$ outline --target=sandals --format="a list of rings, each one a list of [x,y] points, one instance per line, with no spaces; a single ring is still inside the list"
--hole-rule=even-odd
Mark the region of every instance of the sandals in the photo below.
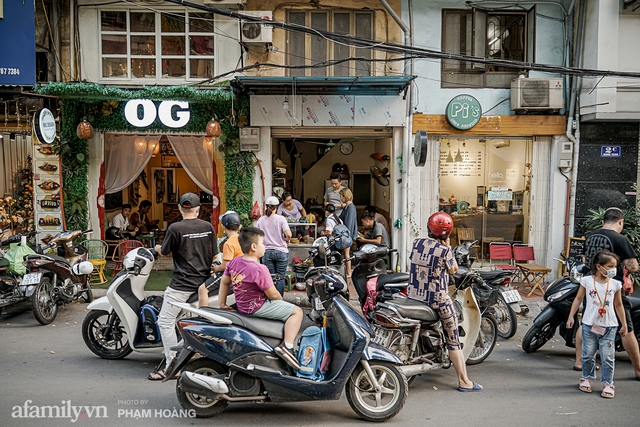
[[[601,395],[604,398],[614,398],[615,396],[615,388],[613,385],[605,384],[602,392]]]
[[[164,369],[162,369],[152,372],[148,375],[148,380],[155,381],[161,381],[165,379],[166,377],[166,373]]]
[[[591,393],[592,391],[590,380],[589,378],[581,378],[580,380],[579,387],[580,391],[588,393]]]

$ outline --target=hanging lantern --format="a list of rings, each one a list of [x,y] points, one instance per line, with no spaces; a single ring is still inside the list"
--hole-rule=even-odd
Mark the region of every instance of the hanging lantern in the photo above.
[[[209,137],[219,137],[222,133],[220,124],[219,123],[214,116],[207,124],[206,127],[206,135]]]
[[[93,137],[94,135],[94,130],[91,124],[87,121],[87,117],[85,115],[82,122],[78,124],[76,131],[77,136],[81,139],[89,139]]]

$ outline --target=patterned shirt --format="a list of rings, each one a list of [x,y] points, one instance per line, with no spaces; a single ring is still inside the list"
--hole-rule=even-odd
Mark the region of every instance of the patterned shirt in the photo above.
[[[448,269],[451,269],[455,264],[455,258],[452,249],[435,239],[415,239],[410,259],[411,263],[408,293],[409,298],[430,304],[441,301],[443,294],[448,296],[448,288],[449,278]]]

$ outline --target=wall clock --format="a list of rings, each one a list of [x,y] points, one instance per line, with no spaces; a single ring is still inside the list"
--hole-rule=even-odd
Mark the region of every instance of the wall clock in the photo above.
[[[340,145],[340,150],[342,154],[347,155],[351,154],[352,153],[354,148],[352,143],[345,143]]]

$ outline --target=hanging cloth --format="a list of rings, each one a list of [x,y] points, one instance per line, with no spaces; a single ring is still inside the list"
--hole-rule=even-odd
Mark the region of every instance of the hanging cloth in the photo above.
[[[105,194],[112,194],[122,190],[132,183],[140,174],[144,169],[149,161],[160,139],[160,135],[109,134],[107,134],[105,140]]]
[[[302,154],[298,153],[294,155],[295,160],[294,169],[293,194],[294,199],[301,200],[302,196],[303,183],[302,176],[302,166],[301,155]]]
[[[212,163],[213,159],[211,150],[214,143],[213,139],[207,139],[202,135],[189,135],[185,136],[171,135],[167,135],[177,157],[186,172],[199,188],[209,194],[213,194],[212,187]]]

